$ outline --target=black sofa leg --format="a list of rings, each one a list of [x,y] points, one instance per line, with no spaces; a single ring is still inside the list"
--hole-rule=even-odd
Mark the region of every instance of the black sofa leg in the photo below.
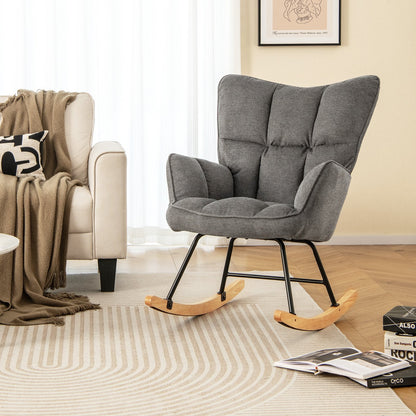
[[[100,275],[101,289],[102,292],[114,292],[115,285],[116,269],[117,259],[98,259],[98,267]]]

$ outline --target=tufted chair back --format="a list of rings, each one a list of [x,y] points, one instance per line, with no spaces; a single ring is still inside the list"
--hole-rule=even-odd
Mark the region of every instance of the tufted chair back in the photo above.
[[[293,204],[296,193],[305,175],[315,166],[326,161],[333,160],[341,164],[350,172],[354,167],[362,140],[374,108],[379,88],[379,79],[374,76],[365,76],[327,86],[302,88],[285,85],[239,75],[227,75],[219,83],[218,108],[218,150],[219,162],[230,169],[234,179],[234,195],[255,198],[265,201]]]

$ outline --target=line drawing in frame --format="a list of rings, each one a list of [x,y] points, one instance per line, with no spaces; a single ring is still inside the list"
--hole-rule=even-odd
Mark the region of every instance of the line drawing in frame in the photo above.
[[[341,45],[341,0],[258,0],[258,46],[295,45]]]

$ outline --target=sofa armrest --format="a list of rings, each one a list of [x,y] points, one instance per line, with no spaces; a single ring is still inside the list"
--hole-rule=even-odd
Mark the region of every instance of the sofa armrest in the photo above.
[[[108,141],[103,141],[95,144],[92,148],[89,156],[88,167],[88,182],[93,201],[94,254],[95,258],[125,258],[127,247],[127,214],[126,197],[127,193],[126,178],[126,165],[127,167],[126,155],[123,148],[118,142]]]
[[[317,165],[306,174],[298,189],[294,202],[294,206],[298,212],[304,215],[308,222],[308,232],[312,236],[310,239],[316,241],[327,241],[332,235],[335,229],[350,184],[351,176],[345,167],[334,161],[328,161]]]
[[[171,154],[168,159],[167,164],[167,178],[170,202],[173,203],[184,198],[193,197],[220,199],[233,196],[233,178],[229,169],[222,165],[202,159],[194,158],[177,154]]]

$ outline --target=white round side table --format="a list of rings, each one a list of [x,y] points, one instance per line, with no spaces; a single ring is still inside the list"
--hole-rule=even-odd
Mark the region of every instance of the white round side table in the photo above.
[[[19,239],[11,235],[0,233],[0,255],[7,253],[16,249],[19,244]]]

